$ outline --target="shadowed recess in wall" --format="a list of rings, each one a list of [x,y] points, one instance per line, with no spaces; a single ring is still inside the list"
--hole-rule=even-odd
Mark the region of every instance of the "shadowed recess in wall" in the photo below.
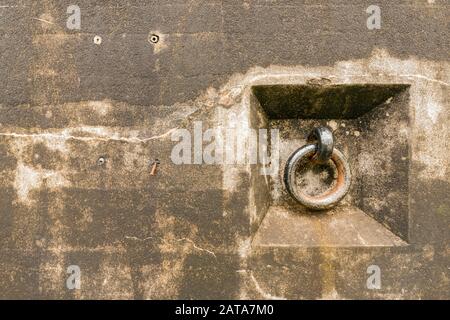
[[[253,87],[253,92],[259,101],[262,107],[270,119],[287,119],[291,118],[314,119],[354,119],[371,110],[382,103],[387,99],[407,89],[409,85],[399,84],[358,84],[344,85],[346,84],[320,86],[312,84],[304,85],[261,85]]]

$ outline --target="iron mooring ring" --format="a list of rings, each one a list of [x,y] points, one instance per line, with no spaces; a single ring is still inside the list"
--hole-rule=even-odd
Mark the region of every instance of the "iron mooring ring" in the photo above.
[[[332,131],[329,128],[322,126],[313,129],[308,136],[307,139],[308,142],[317,142],[317,149],[315,154],[313,155],[312,160],[322,164],[328,162],[332,155],[334,146],[334,139]]]
[[[351,172],[347,161],[344,156],[340,151],[333,147],[333,137],[331,131],[328,129],[325,130],[320,127],[311,132],[310,137],[317,138],[318,144],[308,144],[297,149],[287,160],[284,172],[284,182],[287,190],[293,198],[306,207],[315,210],[322,210],[331,208],[344,198],[350,188],[351,180]],[[335,185],[331,189],[324,193],[316,196],[311,196],[300,191],[296,191],[293,184],[297,167],[305,157],[315,163],[325,163],[329,160],[333,161],[337,171],[337,180]],[[327,130],[331,133],[331,152],[330,149],[330,142]],[[326,139],[321,139],[324,131]]]

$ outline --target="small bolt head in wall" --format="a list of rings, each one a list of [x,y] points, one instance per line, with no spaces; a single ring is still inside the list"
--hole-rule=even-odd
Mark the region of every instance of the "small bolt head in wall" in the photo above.
[[[102,43],[102,39],[101,37],[97,35],[97,36],[94,37],[94,43],[98,45],[100,45]]]
[[[151,34],[149,37],[149,40],[150,42],[155,44],[159,42],[159,36],[155,34]]]
[[[105,157],[99,157],[97,161],[97,165],[101,166],[105,164],[106,162],[106,161]]]
[[[154,176],[155,175],[156,175],[158,165],[160,164],[160,160],[159,159],[155,159],[152,163],[152,166],[150,175]]]

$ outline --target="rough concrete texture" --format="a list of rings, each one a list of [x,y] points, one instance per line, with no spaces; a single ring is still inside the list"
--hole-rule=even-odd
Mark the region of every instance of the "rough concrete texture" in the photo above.
[[[368,1],[237,1],[233,0],[187,1],[74,1],[81,8],[81,30],[66,29],[67,8],[73,1],[0,1],[0,298],[76,299],[247,298],[277,299],[420,298],[450,299],[449,261],[450,193],[449,30],[449,1],[377,1],[382,11],[382,29],[369,31],[366,26]],[[199,164],[175,165],[169,157],[174,146],[171,135],[177,128],[193,129],[194,121],[202,121],[203,128],[224,127],[279,128],[282,135],[281,162],[302,143],[311,125],[320,123],[333,127],[340,149],[348,158],[354,174],[353,188],[343,204],[331,211],[316,216],[289,202],[280,183],[281,170],[272,176],[260,176],[261,165]],[[408,88],[355,119],[271,119],[253,92],[256,85],[333,86],[354,85],[403,85]],[[78,265],[81,270],[81,289],[69,290],[66,286],[68,265]],[[381,289],[366,288],[369,265],[381,267]],[[150,175],[151,162],[158,158],[161,163],[155,176]],[[148,40],[153,33],[161,36],[157,45]],[[100,45],[92,41],[97,34],[103,39]],[[299,234],[292,236],[294,226]]]

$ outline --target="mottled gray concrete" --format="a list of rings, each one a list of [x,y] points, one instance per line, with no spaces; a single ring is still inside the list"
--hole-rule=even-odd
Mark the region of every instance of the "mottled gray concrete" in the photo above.
[[[0,298],[101,299],[225,298],[352,299],[450,298],[449,265],[450,188],[449,37],[448,25],[450,10],[449,1],[377,1],[382,11],[382,29],[369,31],[366,26],[368,1],[237,1],[233,0],[187,1],[65,1],[47,0],[38,2],[1,0],[0,11]],[[321,123],[331,126],[354,171],[354,188],[344,202],[351,210],[336,208],[324,222],[315,223],[296,206],[289,205],[278,176],[267,178],[259,175],[259,165],[174,165],[169,157],[174,146],[171,135],[177,127],[192,130],[194,121],[202,121],[204,129],[237,124],[229,115],[234,114],[251,128],[282,128],[285,154],[304,143],[301,136],[313,124]],[[386,101],[384,95],[373,111],[354,119],[272,120],[253,93],[254,86],[267,85],[338,86],[354,84],[403,85],[408,89]],[[67,5],[76,3],[81,9],[81,30],[66,29]],[[81,290],[66,289],[67,266],[78,265],[81,270]],[[368,266],[377,264],[381,270],[381,289],[371,290],[366,287]],[[314,242],[303,242],[300,236],[286,238],[282,232],[301,225]],[[157,175],[149,175],[153,159],[161,160]],[[157,45],[148,41],[151,33],[161,36]],[[343,214],[356,211],[357,218],[346,220]],[[100,46],[92,42],[95,35],[103,37]],[[345,103],[335,105],[341,111]]]

